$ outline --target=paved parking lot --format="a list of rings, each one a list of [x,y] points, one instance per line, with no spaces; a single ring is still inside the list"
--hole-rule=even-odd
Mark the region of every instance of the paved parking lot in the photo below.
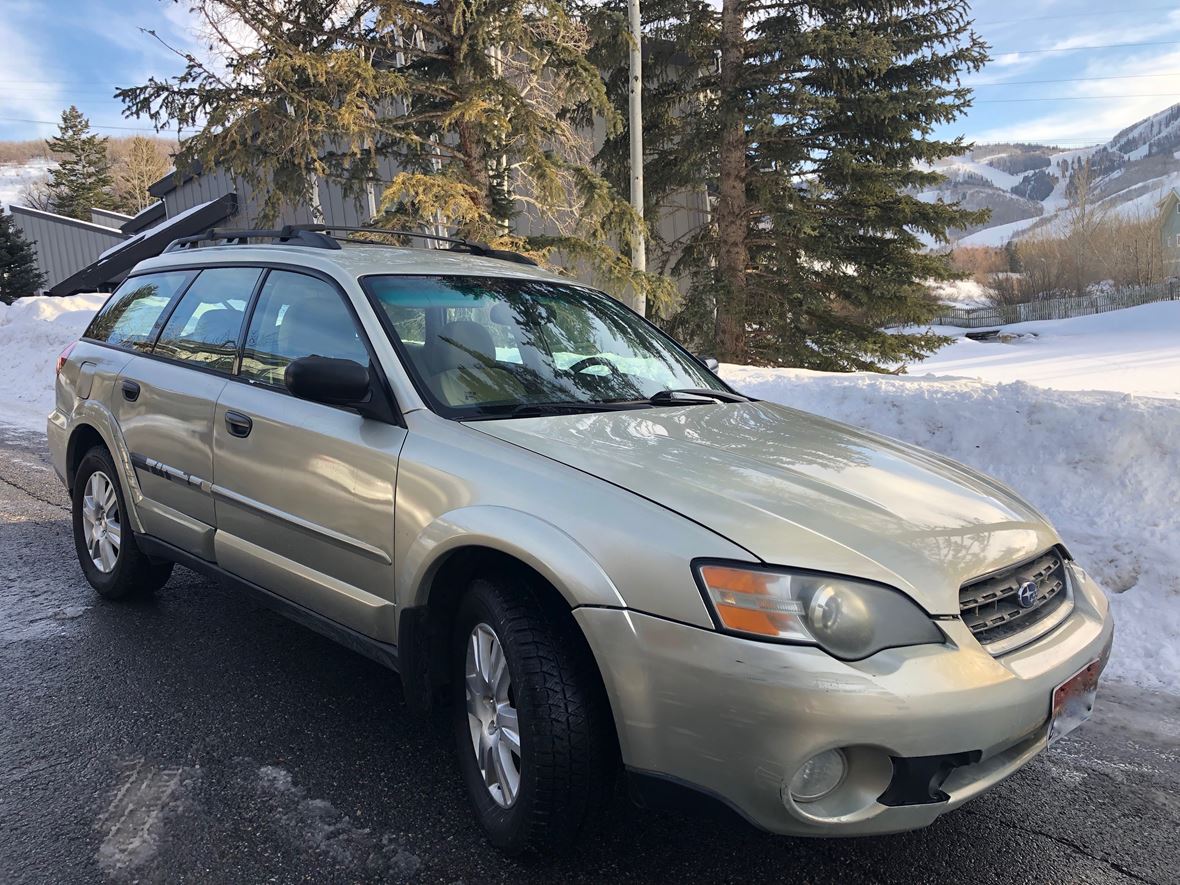
[[[556,860],[517,862],[503,859],[485,845],[465,805],[443,727],[409,718],[396,679],[379,667],[181,568],[154,601],[133,605],[105,603],[92,594],[75,563],[63,492],[49,468],[39,437],[0,430],[0,882],[514,882],[797,882],[1180,883],[1180,698],[1107,685],[1094,721],[993,791],[918,833],[853,840],[797,840],[767,836],[740,825],[641,811],[619,797],[607,829],[574,855]]]

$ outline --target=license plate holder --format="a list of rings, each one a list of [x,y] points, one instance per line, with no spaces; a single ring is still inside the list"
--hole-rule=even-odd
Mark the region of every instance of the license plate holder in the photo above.
[[[1092,713],[1096,697],[1099,680],[1105,661],[1101,658],[1092,662],[1055,688],[1052,695],[1051,712],[1049,721],[1048,742],[1050,746],[1089,719]]]

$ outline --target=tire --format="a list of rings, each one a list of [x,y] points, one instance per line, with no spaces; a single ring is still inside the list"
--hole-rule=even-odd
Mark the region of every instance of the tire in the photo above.
[[[510,855],[559,851],[572,847],[580,834],[598,825],[611,797],[618,764],[618,752],[607,698],[588,648],[567,610],[549,612],[532,578],[520,572],[473,580],[459,606],[451,645],[451,711],[461,774],[478,821],[493,846]],[[496,679],[479,707],[478,692],[469,692],[468,664],[476,659],[474,636],[482,639],[492,660],[496,659],[486,631],[500,644],[510,685],[505,693]],[[508,790],[490,784],[477,757],[476,741],[483,747],[497,731],[499,752],[507,746],[510,754],[500,759],[516,763],[517,786],[510,802],[512,772],[507,770]],[[516,713],[519,754],[512,754],[511,710]],[[468,693],[476,695],[476,713],[468,709]],[[486,701],[489,693],[497,696],[491,705]],[[479,717],[495,717],[489,724]]]
[[[74,541],[80,565],[87,580],[102,597],[113,600],[139,598],[152,594],[166,583],[172,571],[172,562],[153,562],[139,550],[130,526],[123,516],[127,512],[117,470],[109,452],[103,447],[97,446],[87,451],[76,472],[71,503]]]

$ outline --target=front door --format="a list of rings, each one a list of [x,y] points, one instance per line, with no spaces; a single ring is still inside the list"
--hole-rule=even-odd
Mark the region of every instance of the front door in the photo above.
[[[405,429],[362,417],[353,410],[300,400],[287,393],[283,371],[293,359],[311,355],[348,359],[367,365],[371,360],[370,349],[341,291],[323,279],[295,271],[269,271],[248,325],[237,382],[223,388],[214,419],[214,490],[217,522],[216,549],[218,564],[235,574],[373,638],[395,644],[393,576],[394,495],[398,455],[405,438]]]

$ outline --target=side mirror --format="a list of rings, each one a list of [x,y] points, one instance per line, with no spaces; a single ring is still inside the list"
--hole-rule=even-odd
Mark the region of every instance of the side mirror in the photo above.
[[[369,368],[351,360],[312,356],[307,356],[292,361],[285,370],[285,382],[288,389],[294,396],[311,401],[329,405],[358,406],[370,398],[371,389]]]
[[[709,356],[702,356],[697,358],[704,364],[706,368],[713,372],[717,371],[719,367],[719,363],[716,358]]]

